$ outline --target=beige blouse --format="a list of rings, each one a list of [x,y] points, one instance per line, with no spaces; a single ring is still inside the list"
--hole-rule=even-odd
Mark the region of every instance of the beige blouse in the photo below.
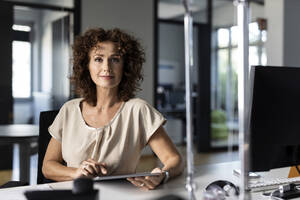
[[[136,98],[130,100],[122,104],[117,112],[110,122],[106,126],[99,128],[94,128],[87,125],[83,119],[80,107],[80,102],[84,99],[79,98],[68,101],[64,104],[60,110],[53,123],[48,129],[53,138],[61,142],[62,148],[62,156],[68,167],[79,167],[80,163],[85,160],[91,158],[99,162],[106,162],[109,174],[119,174],[134,173],[140,157],[141,152],[154,132],[167,120],[154,108],[142,99]]]

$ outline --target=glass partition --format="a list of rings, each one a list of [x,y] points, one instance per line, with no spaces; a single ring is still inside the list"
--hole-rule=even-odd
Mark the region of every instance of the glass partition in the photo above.
[[[237,92],[237,72],[238,68],[237,41],[237,22],[236,9],[232,2],[226,1],[214,0],[223,6],[218,7],[214,6],[213,9],[213,42],[213,57],[212,55],[213,63],[211,76],[216,78],[212,80],[212,91],[216,91],[212,98],[212,123],[211,144],[213,148],[220,148],[225,147],[228,145],[238,146],[238,115]],[[267,31],[260,25],[264,21],[263,17],[264,9],[264,4],[250,3],[250,13],[254,13],[251,18],[251,21],[249,25],[249,65],[265,65],[267,60],[265,49],[265,45],[267,38]],[[223,119],[223,126],[218,125],[214,122],[221,118]]]

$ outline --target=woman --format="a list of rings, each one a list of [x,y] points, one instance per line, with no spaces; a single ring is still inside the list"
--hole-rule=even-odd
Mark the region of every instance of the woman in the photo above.
[[[106,30],[100,28],[88,30],[83,36],[76,38],[73,48],[73,74],[71,78],[77,91],[83,97],[68,101],[64,104],[49,130],[52,137],[49,143],[44,159],[42,172],[46,178],[61,181],[71,180],[83,176],[92,177],[105,175],[135,173],[136,168],[143,148],[148,144],[163,164],[162,168],[157,167],[151,171],[161,174],[158,176],[153,176],[127,179],[134,185],[145,189],[153,189],[169,177],[175,177],[183,171],[183,163],[180,155],[162,127],[166,120],[161,114],[142,99],[134,98],[136,92],[139,88],[140,82],[143,78],[142,73],[142,66],[145,61],[144,52],[139,43],[135,38],[118,29]],[[63,165],[65,161],[67,166]]]

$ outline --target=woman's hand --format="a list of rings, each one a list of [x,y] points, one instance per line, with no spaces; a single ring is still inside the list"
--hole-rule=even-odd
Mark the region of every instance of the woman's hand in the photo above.
[[[80,166],[76,169],[74,175],[74,180],[75,178],[84,177],[88,177],[90,178],[98,176],[107,174],[107,170],[106,165],[105,163],[99,163],[93,160],[93,159],[90,159],[83,161]]]
[[[158,176],[149,176],[143,177],[127,178],[127,180],[131,182],[134,185],[142,189],[149,190],[155,189],[162,181],[165,175],[161,169],[159,168],[154,168],[151,173],[160,173],[160,175]]]

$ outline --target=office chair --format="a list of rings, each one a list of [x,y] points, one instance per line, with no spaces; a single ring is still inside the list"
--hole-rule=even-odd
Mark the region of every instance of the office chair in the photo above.
[[[45,155],[48,144],[51,138],[51,136],[48,131],[48,127],[51,125],[55,118],[58,113],[58,109],[53,111],[45,111],[40,113],[39,128],[38,149],[38,169],[37,180],[37,184],[47,183],[54,182],[51,180],[47,179],[43,176],[42,169],[43,160]],[[28,183],[27,182],[19,181],[9,181],[0,187],[0,189],[3,188],[22,186],[28,185]]]
[[[46,151],[48,144],[51,138],[51,136],[48,131],[48,127],[52,124],[55,118],[58,113],[58,110],[53,110],[55,111],[45,111],[40,113],[39,128],[39,135],[38,144],[39,142],[38,151],[38,165],[37,184],[39,184],[52,182],[54,181],[45,178],[42,172],[42,167],[43,161]]]

